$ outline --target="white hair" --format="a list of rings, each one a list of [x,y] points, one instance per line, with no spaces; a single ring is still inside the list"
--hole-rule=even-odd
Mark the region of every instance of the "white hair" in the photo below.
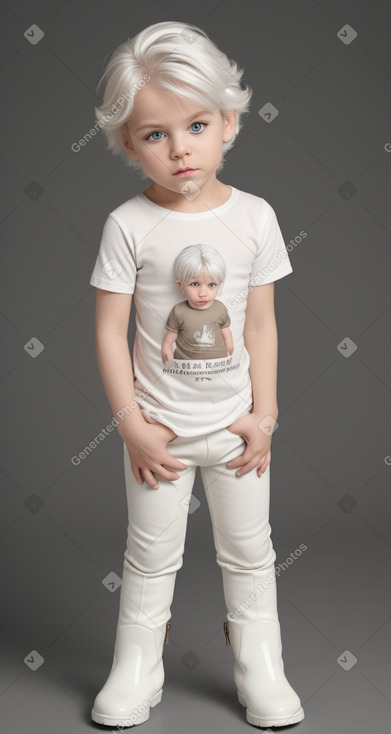
[[[177,255],[173,264],[175,280],[180,281],[182,285],[187,283],[203,272],[209,273],[218,285],[222,286],[226,275],[226,267],[223,258],[217,250],[209,245],[199,244],[186,247]]]
[[[202,29],[190,23],[183,22],[163,21],[147,27],[120,45],[112,54],[97,89],[106,81],[102,105],[95,108],[96,122],[103,131],[113,154],[119,154],[126,164],[139,171],[142,178],[148,178],[142,170],[140,163],[129,158],[121,142],[121,133],[133,110],[135,93],[150,81],[160,88],[225,114],[237,109],[237,120],[233,138],[222,145],[223,155],[217,171],[222,168],[225,154],[232,146],[241,126],[241,115],[249,110],[252,91],[248,85],[240,86],[243,72],[235,61],[229,59]]]

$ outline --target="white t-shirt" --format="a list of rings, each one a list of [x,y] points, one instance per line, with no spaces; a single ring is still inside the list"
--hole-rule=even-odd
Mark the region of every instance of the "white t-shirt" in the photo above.
[[[224,204],[208,211],[193,213],[175,212],[154,203],[142,192],[122,204],[109,214],[104,226],[98,255],[89,284],[104,290],[133,295],[136,311],[136,332],[133,349],[133,367],[135,378],[135,393],[145,418],[159,421],[170,427],[178,436],[188,437],[202,435],[225,427],[252,410],[252,389],[249,371],[249,355],[244,345],[243,333],[247,296],[252,287],[269,283],[289,274],[293,271],[274,209],[264,199],[231,186],[231,196]],[[226,264],[226,279],[216,298],[227,306],[235,351],[225,358],[172,360],[163,364],[161,352],[162,342],[166,332],[165,325],[172,308],[185,298],[176,285],[173,269],[174,259],[184,247],[196,244],[208,244],[219,252]]]

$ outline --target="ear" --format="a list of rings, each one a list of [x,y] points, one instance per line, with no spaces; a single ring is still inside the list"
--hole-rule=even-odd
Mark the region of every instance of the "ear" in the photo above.
[[[185,295],[185,292],[182,285],[181,281],[177,280],[176,283],[176,284],[179,289],[181,293]]]
[[[224,125],[223,142],[229,142],[232,138],[234,134],[236,126],[237,120],[237,110],[233,110],[228,113],[223,115]]]
[[[120,133],[121,139],[121,143],[127,155],[133,160],[138,160],[138,158],[134,148],[133,149],[131,138],[127,124],[128,123],[123,123]]]

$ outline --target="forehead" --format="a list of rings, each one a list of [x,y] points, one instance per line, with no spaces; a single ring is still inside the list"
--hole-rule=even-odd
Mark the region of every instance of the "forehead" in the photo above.
[[[137,91],[134,98],[134,104],[132,113],[129,119],[133,127],[137,127],[145,122],[162,123],[168,120],[182,120],[190,116],[200,110],[207,110],[212,117],[216,114],[220,113],[216,110],[210,109],[204,104],[200,102],[194,101],[159,87],[151,83]]]
[[[195,276],[197,276],[197,280],[202,281],[209,282],[213,281],[214,282],[216,280],[212,274],[208,271],[204,269],[200,270],[202,271],[197,271],[194,275],[189,277],[189,280],[194,280]]]

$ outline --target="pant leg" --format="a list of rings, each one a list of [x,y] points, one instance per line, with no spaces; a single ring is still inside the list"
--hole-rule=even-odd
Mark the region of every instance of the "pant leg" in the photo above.
[[[221,566],[225,599],[228,611],[228,619],[241,616],[242,620],[253,621],[263,616],[277,619],[277,605],[274,565],[276,555],[271,538],[271,527],[269,521],[270,483],[270,465],[259,478],[255,469],[240,477],[236,477],[235,470],[229,470],[226,463],[243,453],[247,442],[226,428],[206,435],[209,447],[208,461],[200,468],[212,522],[217,564]]]
[[[158,625],[163,625],[170,617],[170,607],[173,598],[176,574],[183,564],[183,556],[188,516],[188,507],[186,497],[192,490],[200,449],[205,453],[203,445],[195,439],[178,437],[166,445],[168,453],[184,462],[189,468],[178,471],[179,479],[170,481],[158,478],[159,490],[151,489],[147,483],[138,484],[132,472],[128,450],[124,441],[124,462],[128,515],[127,539],[124,560],[118,625],[137,624],[152,628]]]

